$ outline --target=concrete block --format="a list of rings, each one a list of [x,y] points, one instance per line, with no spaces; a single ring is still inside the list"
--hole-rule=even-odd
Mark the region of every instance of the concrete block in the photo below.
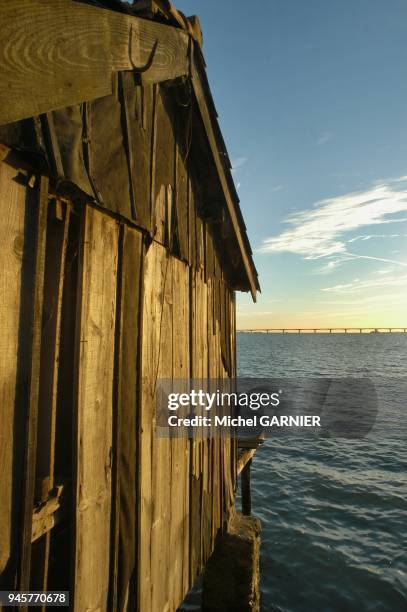
[[[203,584],[202,609],[205,612],[260,612],[260,541],[261,525],[260,520],[254,517],[236,513],[229,523],[227,533],[219,536],[216,542],[215,549],[205,568]]]

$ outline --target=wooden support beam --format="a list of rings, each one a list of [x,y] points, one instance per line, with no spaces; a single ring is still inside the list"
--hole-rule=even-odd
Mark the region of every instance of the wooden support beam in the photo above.
[[[32,521],[32,532],[31,541],[33,542],[45,534],[48,534],[58,521],[57,513],[60,508],[60,497],[64,486],[57,486],[55,490],[54,494],[49,497],[45,503],[38,508],[34,510]]]
[[[264,443],[266,437],[264,431],[256,436],[249,438],[248,437],[237,439],[237,445],[239,449],[256,449]]]
[[[251,514],[251,468],[252,458],[246,464],[241,474],[241,483],[242,505],[242,511],[243,515],[250,516]]]
[[[238,456],[237,465],[237,475],[241,475],[240,474],[243,470],[247,464],[254,456],[256,452],[256,448],[252,448],[244,451]]]
[[[69,0],[20,0],[14,3],[0,2],[0,125],[16,121],[53,110],[112,94],[112,77],[115,72],[148,67],[142,74],[143,83],[171,80],[187,74],[189,69],[188,49],[189,35],[178,28]]]

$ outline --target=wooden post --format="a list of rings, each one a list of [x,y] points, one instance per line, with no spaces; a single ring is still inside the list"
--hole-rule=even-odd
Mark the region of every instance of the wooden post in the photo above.
[[[241,483],[242,505],[242,513],[247,516],[251,516],[251,496],[250,471],[251,467],[252,459],[250,459],[245,466],[242,471],[241,478]]]

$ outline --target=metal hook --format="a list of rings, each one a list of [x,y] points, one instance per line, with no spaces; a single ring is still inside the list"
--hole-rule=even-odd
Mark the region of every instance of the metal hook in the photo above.
[[[149,57],[145,65],[141,66],[136,66],[133,60],[133,23],[130,28],[129,51],[129,56],[130,62],[133,68],[136,72],[141,73],[146,72],[151,66],[153,62],[158,45],[158,38],[154,43]]]

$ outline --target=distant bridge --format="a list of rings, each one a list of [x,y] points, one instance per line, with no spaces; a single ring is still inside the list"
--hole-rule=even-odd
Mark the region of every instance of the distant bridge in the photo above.
[[[389,327],[333,327],[331,328],[268,328],[244,329],[236,330],[240,333],[296,333],[395,333],[393,332],[403,333],[407,333],[407,328]]]

